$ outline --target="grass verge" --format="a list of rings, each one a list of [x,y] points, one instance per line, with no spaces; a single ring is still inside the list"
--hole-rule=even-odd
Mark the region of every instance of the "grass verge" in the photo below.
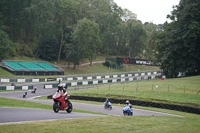
[[[195,115],[191,115],[183,118],[175,117],[152,116],[147,116],[119,117],[115,116],[104,118],[99,117],[99,118],[70,119],[56,120],[51,121],[29,122],[21,124],[14,124],[0,125],[0,129],[4,132],[8,132],[23,133],[23,132],[30,133],[34,132],[39,133],[51,132],[70,133],[81,133],[85,132],[90,133],[100,133],[98,132],[105,133],[119,133],[124,132],[133,133],[146,133],[144,132],[153,133],[170,133],[174,132],[179,133],[195,133],[199,132],[200,128],[200,117]]]

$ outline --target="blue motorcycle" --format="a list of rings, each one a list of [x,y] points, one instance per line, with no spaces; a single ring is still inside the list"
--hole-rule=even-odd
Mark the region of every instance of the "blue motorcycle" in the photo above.
[[[131,110],[129,106],[125,106],[123,109],[123,112],[124,116],[132,116],[133,114],[132,108]]]

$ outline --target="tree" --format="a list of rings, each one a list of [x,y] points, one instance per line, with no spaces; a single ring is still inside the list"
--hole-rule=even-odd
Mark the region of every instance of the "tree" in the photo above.
[[[57,52],[59,48],[58,46],[59,46],[58,40],[51,37],[50,38],[44,37],[46,38],[42,38],[39,43],[37,49],[37,54],[39,57],[40,58],[47,60],[55,60],[57,57]]]
[[[143,50],[145,45],[146,37],[146,32],[143,25],[140,21],[133,20],[129,20],[125,23],[127,23],[126,29],[127,33],[126,31],[127,37],[127,42],[129,47],[129,51],[128,56],[131,57],[135,57],[139,55]]]
[[[157,48],[158,34],[162,31],[160,27],[161,26],[158,26],[152,23],[145,22],[145,24],[144,24],[147,34],[147,39],[146,44],[145,55],[147,60],[153,61],[157,61],[158,52]]]
[[[127,56],[129,51],[129,47],[127,46],[126,31],[126,27],[125,23],[121,22],[120,24],[116,26],[117,31],[116,34],[116,48],[115,48],[116,50],[115,55],[120,55]]]
[[[55,18],[56,24],[56,29],[58,34],[57,38],[60,38],[60,44],[58,54],[58,63],[59,63],[62,50],[63,47],[65,43],[66,29],[67,31],[68,27],[70,27],[75,24],[77,13],[77,5],[76,1],[70,0],[58,0],[55,2],[56,10]]]
[[[123,12],[122,20],[125,21],[132,20],[136,20],[137,16],[137,15],[127,9],[124,9]]]
[[[89,20],[85,18],[83,19],[78,21],[78,22],[77,26],[73,34],[73,42],[76,47],[74,48],[78,50],[79,57],[83,57],[78,59],[80,59],[80,60],[84,58],[85,57],[89,59],[90,63],[91,66],[92,64],[93,59],[97,56],[98,49],[100,48],[100,42],[99,29],[99,25],[93,21]]]
[[[14,47],[15,44],[9,40],[8,36],[4,31],[0,29],[0,52],[1,50],[0,55],[0,60],[1,60],[11,55],[14,55],[15,50],[14,52],[15,46]]]
[[[176,77],[178,74],[178,72],[184,72],[188,75],[191,75],[200,74],[200,44],[199,46],[200,38],[200,1],[198,0],[181,0],[179,4],[180,5],[175,6],[172,12],[172,13],[173,14],[166,16],[172,20],[172,22],[168,24],[166,22],[165,26],[165,30],[163,35],[161,38],[162,42],[159,47],[161,66],[165,73],[168,77]]]

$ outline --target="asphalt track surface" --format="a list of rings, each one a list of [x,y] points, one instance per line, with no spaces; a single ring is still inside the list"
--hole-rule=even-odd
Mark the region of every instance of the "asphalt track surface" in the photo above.
[[[0,107],[0,114],[2,114],[1,118],[0,119],[0,124],[13,123],[25,122],[32,121],[38,121],[49,120],[66,119],[81,118],[98,117],[102,117],[102,115],[91,114],[85,113],[78,113],[76,112],[68,113],[65,111],[61,111],[58,113],[54,113],[53,111],[49,110],[38,109],[22,108],[18,108],[4,107]]]
[[[100,115],[84,113],[78,113],[76,112],[68,113],[65,111],[59,111],[58,113],[54,113],[54,111],[52,110],[35,109],[23,108],[22,108],[1,107],[0,108],[0,124],[21,122],[34,121],[48,120],[63,119],[81,118],[94,117],[105,117],[104,115]],[[0,97],[10,98],[15,99],[29,101],[46,104],[53,105],[53,100],[39,100],[33,99],[34,97],[41,96],[45,96],[54,94],[56,92],[56,88],[52,89],[43,89],[43,84],[37,84],[38,89],[37,89],[36,93],[32,93],[29,91],[18,91],[4,92],[0,92]],[[122,116],[123,114],[122,113],[123,107],[121,107],[113,106],[112,110],[110,110],[104,109],[103,103],[100,105],[89,104],[72,102],[74,110],[75,109],[85,110],[89,111],[96,112],[113,115],[118,116]],[[136,116],[167,116],[180,117],[182,116],[170,114],[151,111],[139,109],[133,109],[133,115]],[[24,92],[28,92],[26,98],[22,98],[22,96]],[[70,94],[70,90],[73,88],[69,88],[68,90],[68,94]]]

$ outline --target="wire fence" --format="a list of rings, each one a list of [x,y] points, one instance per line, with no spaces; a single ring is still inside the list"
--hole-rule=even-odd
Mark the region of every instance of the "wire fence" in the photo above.
[[[163,92],[172,93],[187,94],[191,94],[200,95],[200,87],[195,85],[187,85],[183,84],[183,85],[176,83],[177,84],[172,83],[174,84],[158,82],[155,81],[161,81],[157,79],[154,80],[146,81],[137,81],[137,80],[132,82],[128,82],[114,83],[109,83],[105,85],[91,85],[93,86],[89,88],[96,88],[96,90],[114,90],[119,91],[117,90],[132,91],[136,91],[155,92]],[[78,90],[87,88],[88,90],[88,85],[84,86],[84,84],[82,87],[76,86],[75,85],[74,90]]]

